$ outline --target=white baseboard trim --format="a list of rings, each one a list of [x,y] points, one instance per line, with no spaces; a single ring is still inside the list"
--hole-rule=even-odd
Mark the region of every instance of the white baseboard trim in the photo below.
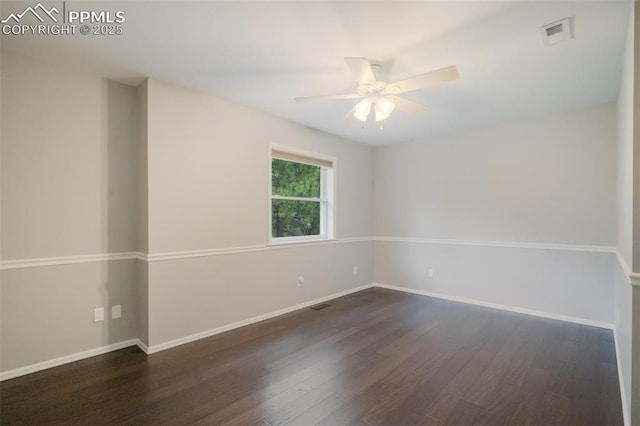
[[[622,370],[622,366],[620,356],[620,350],[618,340],[618,336],[617,329],[615,326],[613,329],[615,347],[616,355],[617,369],[618,373],[620,390],[622,406],[623,414],[623,421],[625,426],[631,426],[630,417],[630,413],[629,408],[627,404],[626,393],[626,389]]]
[[[149,346],[145,352],[149,354],[155,353],[178,346],[205,338],[241,327],[259,322],[301,309],[320,303],[371,288],[373,284],[368,284],[354,288],[299,304],[268,313],[230,324],[225,325],[201,332],[159,344]]]
[[[523,308],[507,305],[498,304],[479,300],[447,295],[440,293],[436,293],[415,289],[379,283],[374,283],[373,286],[393,290],[432,297],[457,302],[485,307],[513,312],[568,322],[613,330],[614,326],[613,324],[574,317]]]
[[[42,362],[10,370],[4,372],[0,372],[0,382],[21,376],[55,367],[77,361],[128,347],[138,345],[138,339],[131,339],[128,340],[68,355]]]
[[[136,344],[145,354],[149,354],[149,348],[142,340],[138,339],[136,339]]]

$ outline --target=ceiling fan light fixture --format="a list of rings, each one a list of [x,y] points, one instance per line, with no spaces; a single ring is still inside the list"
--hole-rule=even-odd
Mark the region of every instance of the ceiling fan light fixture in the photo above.
[[[382,121],[389,117],[389,116],[394,109],[395,105],[393,101],[387,98],[381,98],[376,101],[374,106],[375,112],[375,118],[376,122]]]
[[[378,80],[379,76],[380,66],[371,63],[367,58],[357,57],[346,57],[345,62],[351,70],[358,84],[357,90],[353,93],[323,96],[317,96],[294,98],[297,102],[323,100],[361,99],[349,113],[365,124],[371,114],[372,105],[374,106],[375,112],[374,118],[376,122],[380,122],[388,118],[396,107],[403,112],[418,114],[426,110],[425,106],[400,96],[404,93],[426,88],[442,83],[459,79],[459,74],[456,66],[450,66],[393,82]]]
[[[354,117],[363,122],[367,122],[366,121],[370,113],[371,107],[371,99],[365,98],[356,105],[355,108]]]

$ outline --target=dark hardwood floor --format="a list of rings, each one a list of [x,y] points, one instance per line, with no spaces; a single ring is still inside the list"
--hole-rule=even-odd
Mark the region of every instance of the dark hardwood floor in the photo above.
[[[318,311],[306,309],[149,356],[134,347],[0,383],[0,422],[4,424],[144,424],[327,425],[623,425],[612,331],[379,289],[371,289],[333,301],[330,307]]]

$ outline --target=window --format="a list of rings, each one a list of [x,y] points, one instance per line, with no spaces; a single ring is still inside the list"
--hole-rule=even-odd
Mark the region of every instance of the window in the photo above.
[[[271,149],[271,156],[270,235],[272,243],[304,241],[333,238],[334,219],[333,186],[333,175],[335,167],[335,160],[315,154],[279,149]]]

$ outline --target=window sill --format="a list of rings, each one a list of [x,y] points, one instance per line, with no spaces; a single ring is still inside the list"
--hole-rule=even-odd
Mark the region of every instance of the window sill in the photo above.
[[[317,244],[328,243],[336,241],[336,238],[317,237],[319,238],[309,238],[295,239],[275,240],[271,240],[266,246],[277,246],[294,245]]]

